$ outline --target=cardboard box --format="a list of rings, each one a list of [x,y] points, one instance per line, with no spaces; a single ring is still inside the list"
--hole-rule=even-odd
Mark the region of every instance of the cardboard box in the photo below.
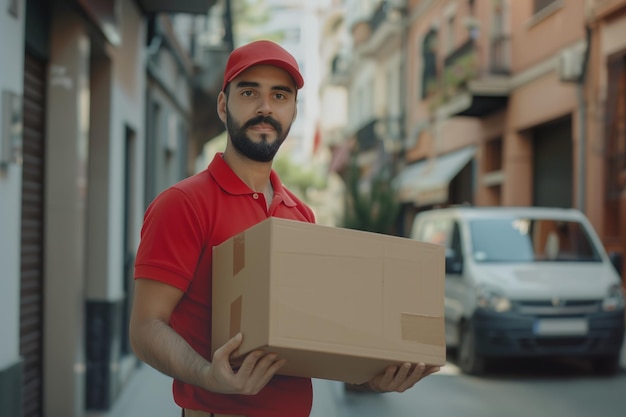
[[[423,362],[434,365],[445,365],[444,302],[444,246],[418,242],[411,239],[274,218],[269,218],[213,248],[213,310],[212,339],[215,350],[240,331],[245,336],[239,352],[243,355],[257,349],[276,352],[288,360],[280,374],[335,380],[356,384],[365,382],[386,369],[389,365],[405,362]]]

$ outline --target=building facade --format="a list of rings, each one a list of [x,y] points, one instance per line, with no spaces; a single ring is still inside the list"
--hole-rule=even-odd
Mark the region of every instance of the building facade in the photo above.
[[[411,116],[408,127],[406,168],[400,179],[402,198],[416,210],[408,210],[407,223],[417,211],[437,205],[457,204],[496,205],[525,205],[571,207],[580,206],[580,180],[577,176],[576,150],[579,145],[579,115],[582,92],[580,77],[586,47],[584,5],[580,2],[515,2],[504,0],[500,1],[413,1],[411,33],[412,46],[408,51],[413,77],[408,80],[411,99],[407,102]]]
[[[187,137],[194,129],[191,103],[194,86],[194,64],[172,27],[173,16],[160,13],[206,14],[214,2],[187,0],[172,2],[154,2],[139,0],[88,1],[82,0],[7,0],[0,3],[0,89],[2,93],[0,128],[0,264],[2,268],[0,283],[0,326],[4,339],[0,349],[0,416],[82,416],[89,410],[108,410],[137,364],[127,339],[128,316],[132,294],[132,265],[145,207],[157,191],[189,174]],[[147,110],[159,108],[159,117]]]
[[[329,178],[339,175],[345,183],[343,218],[337,219],[340,225],[357,228],[375,229],[386,234],[394,227],[393,222],[382,221],[387,211],[357,207],[368,203],[370,197],[381,189],[388,188],[384,183],[395,174],[402,148],[406,111],[404,105],[405,91],[403,83],[406,75],[405,58],[407,1],[364,1],[346,0],[334,2],[334,11],[343,10],[341,18],[334,12],[327,13],[325,33],[334,38],[333,45],[326,44],[323,52],[327,63],[322,88],[324,111],[327,115],[322,131],[323,141],[332,151],[329,166]],[[391,207],[392,202],[387,201],[386,207]],[[354,175],[359,177],[355,182]]]
[[[436,207],[463,204],[486,206],[550,206],[578,208],[588,216],[610,252],[623,257],[625,252],[624,159],[624,32],[624,0],[593,0],[574,2],[559,0],[514,1],[510,0],[411,0],[406,2],[384,1],[362,2],[345,10],[353,16],[347,25],[353,44],[352,72],[348,72],[349,117],[344,138],[349,153],[364,159],[363,146],[349,144],[370,118],[393,114],[393,103],[400,103],[403,126],[393,182],[402,205],[398,233],[407,235],[416,213]],[[379,10],[390,11],[401,10],[405,22],[399,45],[390,38],[380,44]],[[374,69],[391,65],[395,48],[399,48],[400,88],[395,90],[391,81],[398,75],[387,77]],[[381,147],[387,138],[378,127],[372,141]],[[335,161],[343,154],[336,150]]]
[[[585,125],[586,137],[585,145],[587,158],[585,169],[586,187],[585,210],[599,230],[606,247],[610,250],[626,258],[626,0],[593,0],[588,2],[587,27],[590,46],[585,87],[586,121]],[[626,265],[622,264],[622,277],[626,280]]]

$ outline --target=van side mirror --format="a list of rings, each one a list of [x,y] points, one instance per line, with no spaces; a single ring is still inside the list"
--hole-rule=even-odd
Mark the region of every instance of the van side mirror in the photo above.
[[[447,248],[445,256],[445,270],[446,274],[461,274],[463,270],[463,260],[461,254],[457,254],[454,249]]]
[[[620,253],[616,252],[611,252],[608,254],[611,262],[620,277],[623,278],[622,275],[623,261],[623,257]]]

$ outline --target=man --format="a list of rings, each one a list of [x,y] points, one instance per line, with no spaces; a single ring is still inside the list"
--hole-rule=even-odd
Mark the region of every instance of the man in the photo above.
[[[172,377],[174,398],[186,417],[231,416],[264,417],[307,417],[311,411],[312,391],[310,379],[276,375],[285,362],[274,353],[259,351],[249,353],[237,369],[232,369],[229,359],[237,350],[243,337],[240,333],[218,349],[211,359],[211,279],[212,247],[270,216],[309,222],[315,222],[313,211],[282,185],[272,166],[273,158],[285,139],[296,116],[297,92],[304,82],[295,59],[279,45],[268,41],[257,41],[234,50],[227,63],[222,91],[218,98],[218,115],[227,127],[228,141],[223,153],[216,155],[206,170],[167,189],[156,198],[146,212],[135,268],[135,296],[130,326],[131,343],[137,356],[161,372]],[[405,364],[400,367],[392,367],[366,384],[368,388],[381,392],[406,390],[422,378],[437,371],[439,367]]]

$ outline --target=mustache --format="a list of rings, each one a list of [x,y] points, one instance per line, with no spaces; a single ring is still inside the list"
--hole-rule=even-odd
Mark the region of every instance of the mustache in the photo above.
[[[249,120],[243,125],[242,129],[246,129],[259,124],[267,124],[271,126],[278,132],[282,132],[282,128],[279,122],[274,119],[270,116],[264,116],[261,115]]]

